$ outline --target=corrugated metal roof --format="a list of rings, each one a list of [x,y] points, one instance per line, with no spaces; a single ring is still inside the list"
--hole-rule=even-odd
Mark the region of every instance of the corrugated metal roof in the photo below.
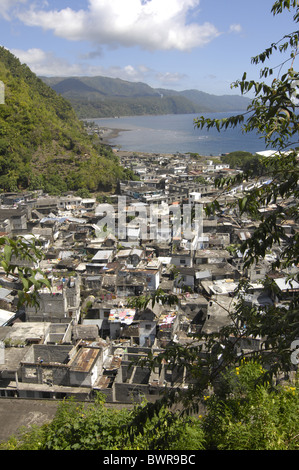
[[[78,353],[70,369],[73,371],[83,372],[87,372],[90,370],[94,363],[99,353],[99,349],[95,348],[81,348]]]

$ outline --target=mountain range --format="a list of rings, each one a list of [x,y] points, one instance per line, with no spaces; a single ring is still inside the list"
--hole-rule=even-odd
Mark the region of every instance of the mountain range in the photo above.
[[[237,95],[224,95],[220,96],[206,93],[195,89],[182,91],[159,88],[153,88],[142,82],[133,82],[100,76],[94,77],[40,77],[46,84],[71,103],[79,119],[122,116],[176,114],[191,114],[213,112],[233,112],[246,110],[250,103],[250,99]]]

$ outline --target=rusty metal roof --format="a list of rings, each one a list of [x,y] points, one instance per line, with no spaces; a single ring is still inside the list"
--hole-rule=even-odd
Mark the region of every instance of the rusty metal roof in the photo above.
[[[97,358],[100,351],[98,348],[88,348],[82,347],[79,351],[70,367],[71,371],[87,372],[90,370],[94,363]]]

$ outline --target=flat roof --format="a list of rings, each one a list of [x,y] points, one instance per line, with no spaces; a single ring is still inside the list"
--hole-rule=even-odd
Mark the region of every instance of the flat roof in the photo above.
[[[137,310],[133,309],[115,308],[117,309],[111,309],[109,316],[109,322],[120,322],[129,325],[132,323],[135,316],[136,311]]]
[[[99,250],[92,259],[94,260],[99,259],[108,259],[112,254],[113,256],[113,250]]]
[[[4,326],[16,315],[15,312],[11,312],[6,310],[0,309],[0,326]]]
[[[49,322],[19,322],[15,323],[10,327],[6,338],[10,338],[12,340],[19,340],[24,341],[29,338],[39,338],[41,339],[45,337],[49,330],[49,326],[53,324]]]
[[[278,278],[274,280],[274,281],[279,288],[280,290],[285,291],[291,290],[291,291],[295,290],[299,290],[299,283],[293,279],[289,279],[285,277],[286,278]]]

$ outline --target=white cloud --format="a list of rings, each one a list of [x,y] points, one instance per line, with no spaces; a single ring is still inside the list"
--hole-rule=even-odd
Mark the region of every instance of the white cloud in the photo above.
[[[11,10],[16,6],[27,3],[27,0],[0,0],[0,17],[2,16],[7,20],[11,19],[10,18],[10,10]]]
[[[208,21],[201,25],[196,22],[188,23],[187,16],[198,7],[200,0],[150,0],[146,2],[142,0],[88,0],[88,6],[86,10],[81,9],[76,11],[69,7],[59,10],[47,10],[43,9],[37,10],[33,7],[17,16],[27,25],[41,27],[45,30],[52,30],[57,36],[71,40],[86,40],[98,45],[106,45],[132,47],[139,46],[148,50],[166,50],[175,49],[183,51],[198,47],[204,46],[220,34],[216,27]]]
[[[63,76],[82,75],[82,66],[79,64],[71,64],[63,59],[56,57],[53,53],[44,51],[38,48],[33,48],[26,51],[18,49],[11,49],[11,53],[15,55],[21,62],[27,64],[34,73],[38,75],[53,76]]]
[[[164,73],[160,73],[156,74],[156,76],[158,80],[161,84],[161,86],[173,86],[179,83],[179,82],[187,77],[187,75],[180,73],[175,73],[168,72]]]
[[[82,63],[70,64],[67,60],[57,57],[52,52],[46,52],[38,48],[33,48],[26,51],[18,49],[11,49],[11,52],[23,63],[27,64],[34,73],[39,76],[58,76],[62,77],[79,76],[103,76],[113,78],[118,78],[132,82],[142,82],[150,84],[154,87],[164,87],[169,86],[174,87],[180,83],[186,76],[184,73],[160,72],[150,68],[143,64],[135,66],[129,64],[123,67],[117,66],[104,67],[95,65],[88,65],[84,62]]]
[[[242,30],[242,28],[240,24],[232,24],[231,26],[230,24],[229,32],[231,32],[240,33]]]
[[[147,82],[148,80],[157,79],[162,83],[165,81],[165,76],[149,68],[145,65],[141,64],[135,67],[129,64],[123,67],[117,66],[104,67],[95,65],[88,65],[84,62],[82,63],[70,64],[67,60],[57,57],[51,52],[46,52],[38,48],[33,48],[26,51],[18,49],[11,49],[11,52],[23,63],[27,64],[34,73],[39,76],[60,76],[64,77],[75,76],[104,76],[114,78],[118,78],[134,82],[140,81]],[[171,81],[169,76],[169,82]]]

